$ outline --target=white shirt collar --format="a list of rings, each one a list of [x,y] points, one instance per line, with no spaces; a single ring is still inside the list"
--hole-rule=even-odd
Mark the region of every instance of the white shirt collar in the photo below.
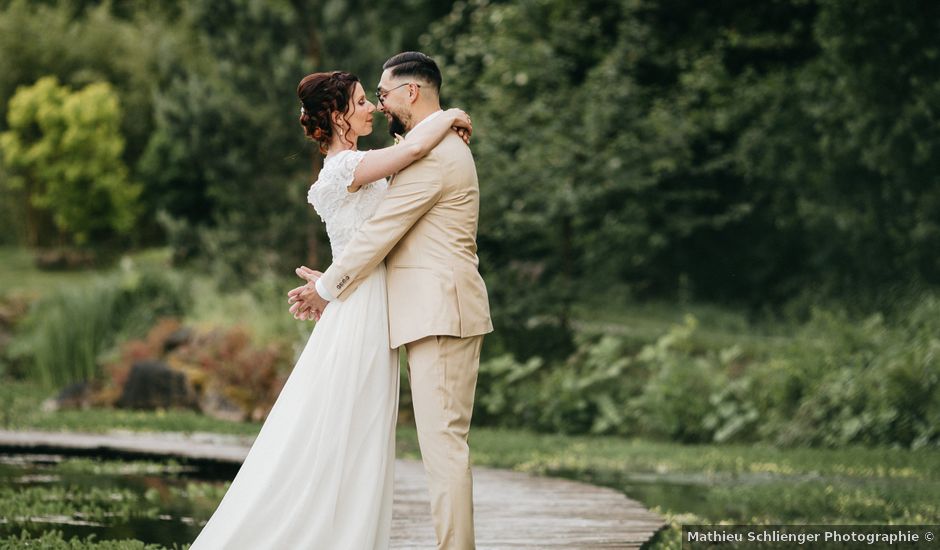
[[[437,110],[426,117],[414,126],[409,132],[413,131],[421,125],[431,120],[443,112],[442,108]]]

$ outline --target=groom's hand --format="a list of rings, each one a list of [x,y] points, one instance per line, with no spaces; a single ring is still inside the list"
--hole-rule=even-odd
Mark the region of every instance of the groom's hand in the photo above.
[[[308,281],[306,285],[295,288],[288,292],[288,303],[291,304],[290,313],[297,319],[304,320],[319,319],[328,302],[324,300],[316,293],[315,286],[316,281],[322,276],[321,272],[313,270],[305,266],[301,266],[295,270],[296,274],[300,277]]]
[[[307,285],[303,285],[292,289],[288,293],[288,302],[291,306],[289,310],[294,318],[300,320],[308,320],[312,318],[319,318],[318,312],[312,311],[307,304],[300,299],[300,295],[307,287]]]
[[[299,291],[295,297],[296,301],[291,308],[291,312],[295,314],[295,318],[299,314],[304,320],[314,319],[318,320],[329,303],[318,294],[313,280],[306,285],[299,287]]]

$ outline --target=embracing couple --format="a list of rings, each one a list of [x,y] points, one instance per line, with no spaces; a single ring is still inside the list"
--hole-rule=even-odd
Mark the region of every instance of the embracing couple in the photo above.
[[[472,130],[470,118],[460,109],[440,109],[441,72],[432,58],[417,52],[405,52],[385,62],[374,105],[367,97],[357,77],[341,71],[309,74],[300,82],[301,126],[326,156],[318,180],[309,188],[308,199],[327,226],[334,262],[323,274],[303,266],[296,271],[307,283],[287,293],[293,317],[318,322],[234,480],[190,549],[289,549],[360,550],[389,548],[392,518],[395,442],[399,387],[398,347],[405,346],[419,443],[429,485],[431,508],[438,548],[474,549],[472,482],[468,438],[483,335],[492,331],[486,287],[477,269],[476,239],[480,192],[473,158],[468,145]],[[358,151],[357,138],[371,133],[375,110],[385,114],[397,144],[380,150]]]

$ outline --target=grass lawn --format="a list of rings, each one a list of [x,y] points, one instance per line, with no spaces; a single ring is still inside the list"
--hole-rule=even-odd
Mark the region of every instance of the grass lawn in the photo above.
[[[40,295],[49,290],[53,290],[67,284],[81,284],[101,275],[120,269],[119,265],[100,269],[51,271],[37,269],[34,264],[34,253],[28,249],[19,247],[0,246],[0,294],[11,291]],[[149,249],[129,256],[140,266],[160,266],[165,264],[169,257],[169,249]]]
[[[474,464],[569,478],[616,488],[665,516],[671,525],[654,539],[651,548],[678,548],[679,525],[683,523],[881,523],[940,524],[940,455],[935,451],[854,448],[835,450],[807,449],[779,449],[767,446],[713,445],[687,445],[610,437],[547,435],[523,431],[474,427],[470,435]],[[206,418],[194,413],[172,411],[157,413],[99,410],[43,412],[38,407],[45,394],[30,384],[9,381],[0,386],[0,398],[5,404],[4,425],[7,429],[99,431],[122,429],[149,431],[206,431],[253,436],[261,426],[256,423],[236,423]],[[398,429],[398,457],[419,458],[416,431],[409,425]]]

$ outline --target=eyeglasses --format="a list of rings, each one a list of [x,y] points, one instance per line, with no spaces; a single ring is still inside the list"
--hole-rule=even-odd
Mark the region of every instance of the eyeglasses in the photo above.
[[[418,84],[413,82],[406,82],[389,90],[382,92],[381,88],[377,88],[376,93],[376,98],[380,105],[384,105],[384,101],[387,96],[390,92],[402,87],[412,84],[419,88],[422,87]]]

